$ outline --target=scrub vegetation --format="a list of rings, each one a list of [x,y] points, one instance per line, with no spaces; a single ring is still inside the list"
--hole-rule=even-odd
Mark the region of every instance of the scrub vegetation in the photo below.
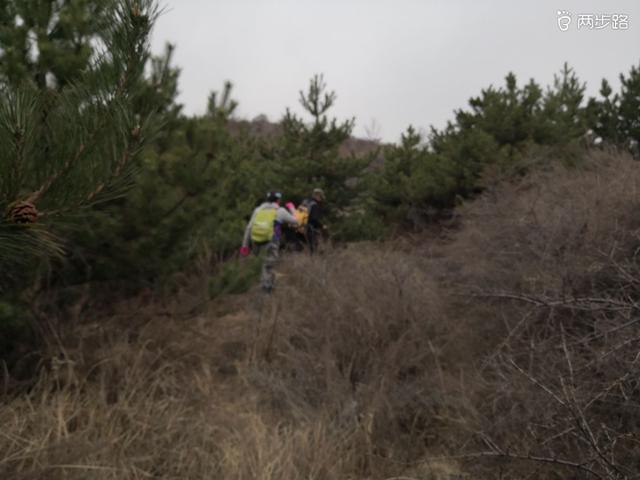
[[[0,4],[0,464],[0,478],[15,479],[415,479],[635,479],[640,469],[638,354],[640,285],[640,170],[640,67],[621,74],[618,93],[603,79],[598,97],[588,98],[576,72],[566,64],[548,87],[507,74],[502,85],[486,87],[442,129],[421,135],[410,126],[395,145],[352,138],[355,119],[337,120],[330,111],[339,99],[319,74],[299,94],[305,117],[285,111],[280,121],[238,119],[231,82],[210,94],[204,116],[185,116],[176,100],[180,71],[172,63],[173,45],[158,57],[149,54],[148,37],[159,11],[154,0],[6,2]],[[284,251],[277,266],[276,290],[267,296],[256,286],[261,257],[239,258],[236,252],[252,208],[274,187],[296,204],[317,187],[326,193],[328,234],[318,255]]]

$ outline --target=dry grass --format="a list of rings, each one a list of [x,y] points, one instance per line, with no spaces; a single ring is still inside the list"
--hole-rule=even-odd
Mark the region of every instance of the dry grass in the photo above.
[[[445,247],[427,237],[427,244],[359,245],[317,256],[291,255],[282,260],[276,293],[266,298],[258,291],[202,306],[204,288],[190,286],[177,298],[123,302],[103,318],[87,318],[81,311],[53,349],[37,383],[28,390],[5,395],[0,406],[0,478],[23,479],[334,479],[454,480],[468,478],[631,480],[640,469],[640,384],[638,377],[640,270],[636,255],[640,246],[640,171],[630,158],[602,155],[590,159],[580,170],[539,172],[516,184],[504,184],[461,211],[463,226]]]
[[[487,383],[477,394],[475,405],[486,419],[478,434],[478,446],[489,456],[510,460],[504,469],[505,475],[535,474],[535,478],[583,478],[624,479],[637,478],[640,464],[639,384],[637,380],[640,324],[636,321],[640,296],[640,267],[637,256],[640,245],[640,169],[630,157],[601,154],[591,156],[579,170],[555,169],[533,175],[517,185],[503,185],[462,212],[466,224],[447,251],[447,259],[456,259],[450,267],[459,271],[451,285],[461,296],[458,308],[468,311],[463,317],[466,329],[476,337],[465,337],[473,356],[483,361],[478,373]]]
[[[73,328],[67,328],[36,384],[27,392],[5,397],[0,408],[0,478],[94,479],[191,478],[259,479],[388,478],[412,472],[420,478],[447,479],[457,472],[454,462],[422,463],[427,452],[442,453],[441,434],[450,417],[459,418],[466,407],[462,400],[448,401],[449,392],[458,389],[458,380],[448,373],[441,350],[448,339],[437,289],[410,256],[373,247],[360,251],[336,251],[321,257],[291,256],[283,264],[276,295],[267,299],[259,292],[226,301],[226,306],[213,305],[198,315],[186,315],[198,301],[197,296],[176,303],[132,301],[116,307],[109,317],[92,321],[81,317]]]
[[[448,450],[446,439],[457,421],[456,431],[466,428],[469,406],[466,401],[457,368],[448,361],[445,352],[453,338],[446,320],[444,301],[437,287],[414,257],[378,247],[345,250],[322,258],[298,257],[287,266],[287,285],[276,296],[270,312],[258,326],[261,330],[257,361],[247,373],[249,380],[257,387],[265,404],[279,417],[295,423],[307,419],[320,419],[338,432],[347,432],[348,451],[358,452],[353,468],[367,474],[397,474],[398,465],[418,461],[427,454],[438,454]]]

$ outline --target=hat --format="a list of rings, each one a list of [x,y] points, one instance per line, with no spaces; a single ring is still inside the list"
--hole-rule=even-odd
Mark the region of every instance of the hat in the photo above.
[[[312,194],[314,197],[316,196],[320,198],[321,200],[325,200],[325,195],[323,190],[319,188],[315,188],[312,193]]]
[[[267,199],[268,201],[275,202],[281,200],[282,196],[281,192],[277,191],[271,191],[267,193]]]

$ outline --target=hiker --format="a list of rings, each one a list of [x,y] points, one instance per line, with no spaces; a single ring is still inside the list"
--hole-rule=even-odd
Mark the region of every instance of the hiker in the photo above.
[[[311,198],[306,199],[300,204],[308,208],[308,217],[304,231],[304,237],[309,247],[310,253],[312,254],[317,251],[318,243],[318,238],[322,231],[326,231],[326,227],[322,223],[324,200],[325,202],[325,195],[323,190],[319,188],[315,188],[312,192]]]
[[[321,231],[327,230],[321,221],[322,213],[322,203],[324,199],[324,193],[321,189],[317,188],[312,191],[312,196],[303,200],[297,208],[290,202],[285,205],[296,218],[299,225],[295,228],[285,228],[284,233],[286,247],[295,251],[303,251],[306,243],[311,254],[317,251],[318,237]]]
[[[289,202],[285,205],[289,212],[296,217],[297,223],[296,227],[289,226],[283,230],[284,236],[284,240],[283,245],[285,249],[300,252],[304,250],[304,245],[306,242],[305,234],[308,218],[308,210],[302,203],[298,208],[291,202]]]
[[[246,228],[240,252],[241,256],[247,256],[251,249],[256,254],[265,248],[266,254],[262,268],[261,281],[262,289],[269,294],[273,290],[275,277],[273,269],[278,258],[280,240],[282,233],[282,224],[288,224],[297,228],[298,223],[295,217],[286,209],[280,206],[283,195],[279,192],[269,192],[265,202],[258,206],[253,212],[250,220]]]

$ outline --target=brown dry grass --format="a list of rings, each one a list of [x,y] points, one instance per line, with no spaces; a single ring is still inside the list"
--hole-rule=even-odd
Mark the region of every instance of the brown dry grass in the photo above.
[[[29,389],[4,395],[0,408],[0,479],[193,479],[359,479],[452,480],[460,478],[559,479],[590,478],[629,480],[640,470],[638,353],[640,326],[636,319],[640,297],[640,267],[636,259],[640,241],[640,171],[630,158],[602,154],[588,159],[580,169],[540,171],[515,184],[503,184],[462,210],[463,225],[446,246],[426,236],[422,246],[411,242],[354,246],[315,257],[291,255],[282,260],[276,293],[266,298],[259,291],[202,305],[202,287],[191,284],[176,298],[122,302],[101,319],[79,314],[53,347],[38,382]]]
[[[460,418],[466,406],[462,400],[450,402],[445,397],[458,387],[442,357],[442,346],[449,340],[437,288],[411,256],[373,247],[358,251],[336,251],[321,257],[291,256],[282,265],[277,294],[267,299],[257,292],[208,307],[197,315],[186,315],[198,301],[197,295],[171,303],[125,302],[103,319],[80,318],[74,328],[67,328],[37,382],[29,391],[4,397],[0,409],[0,478],[94,479],[191,478],[259,479],[389,478],[410,472],[420,478],[447,479],[458,471],[453,462],[421,462],[427,452],[440,453],[445,449],[439,440],[449,417]]]
[[[477,449],[508,462],[502,473],[516,477],[527,474],[539,478],[635,479],[640,468],[639,384],[637,380],[640,327],[637,318],[640,295],[640,267],[637,256],[640,245],[640,169],[630,157],[602,153],[591,155],[579,169],[568,170],[557,168],[533,174],[518,184],[502,185],[462,211],[465,222],[455,241],[446,249],[450,267],[458,272],[449,286],[460,295],[458,305],[466,330],[475,334],[463,337],[474,357],[482,360],[478,373],[487,384],[477,392],[474,404],[486,419],[479,429]]]

